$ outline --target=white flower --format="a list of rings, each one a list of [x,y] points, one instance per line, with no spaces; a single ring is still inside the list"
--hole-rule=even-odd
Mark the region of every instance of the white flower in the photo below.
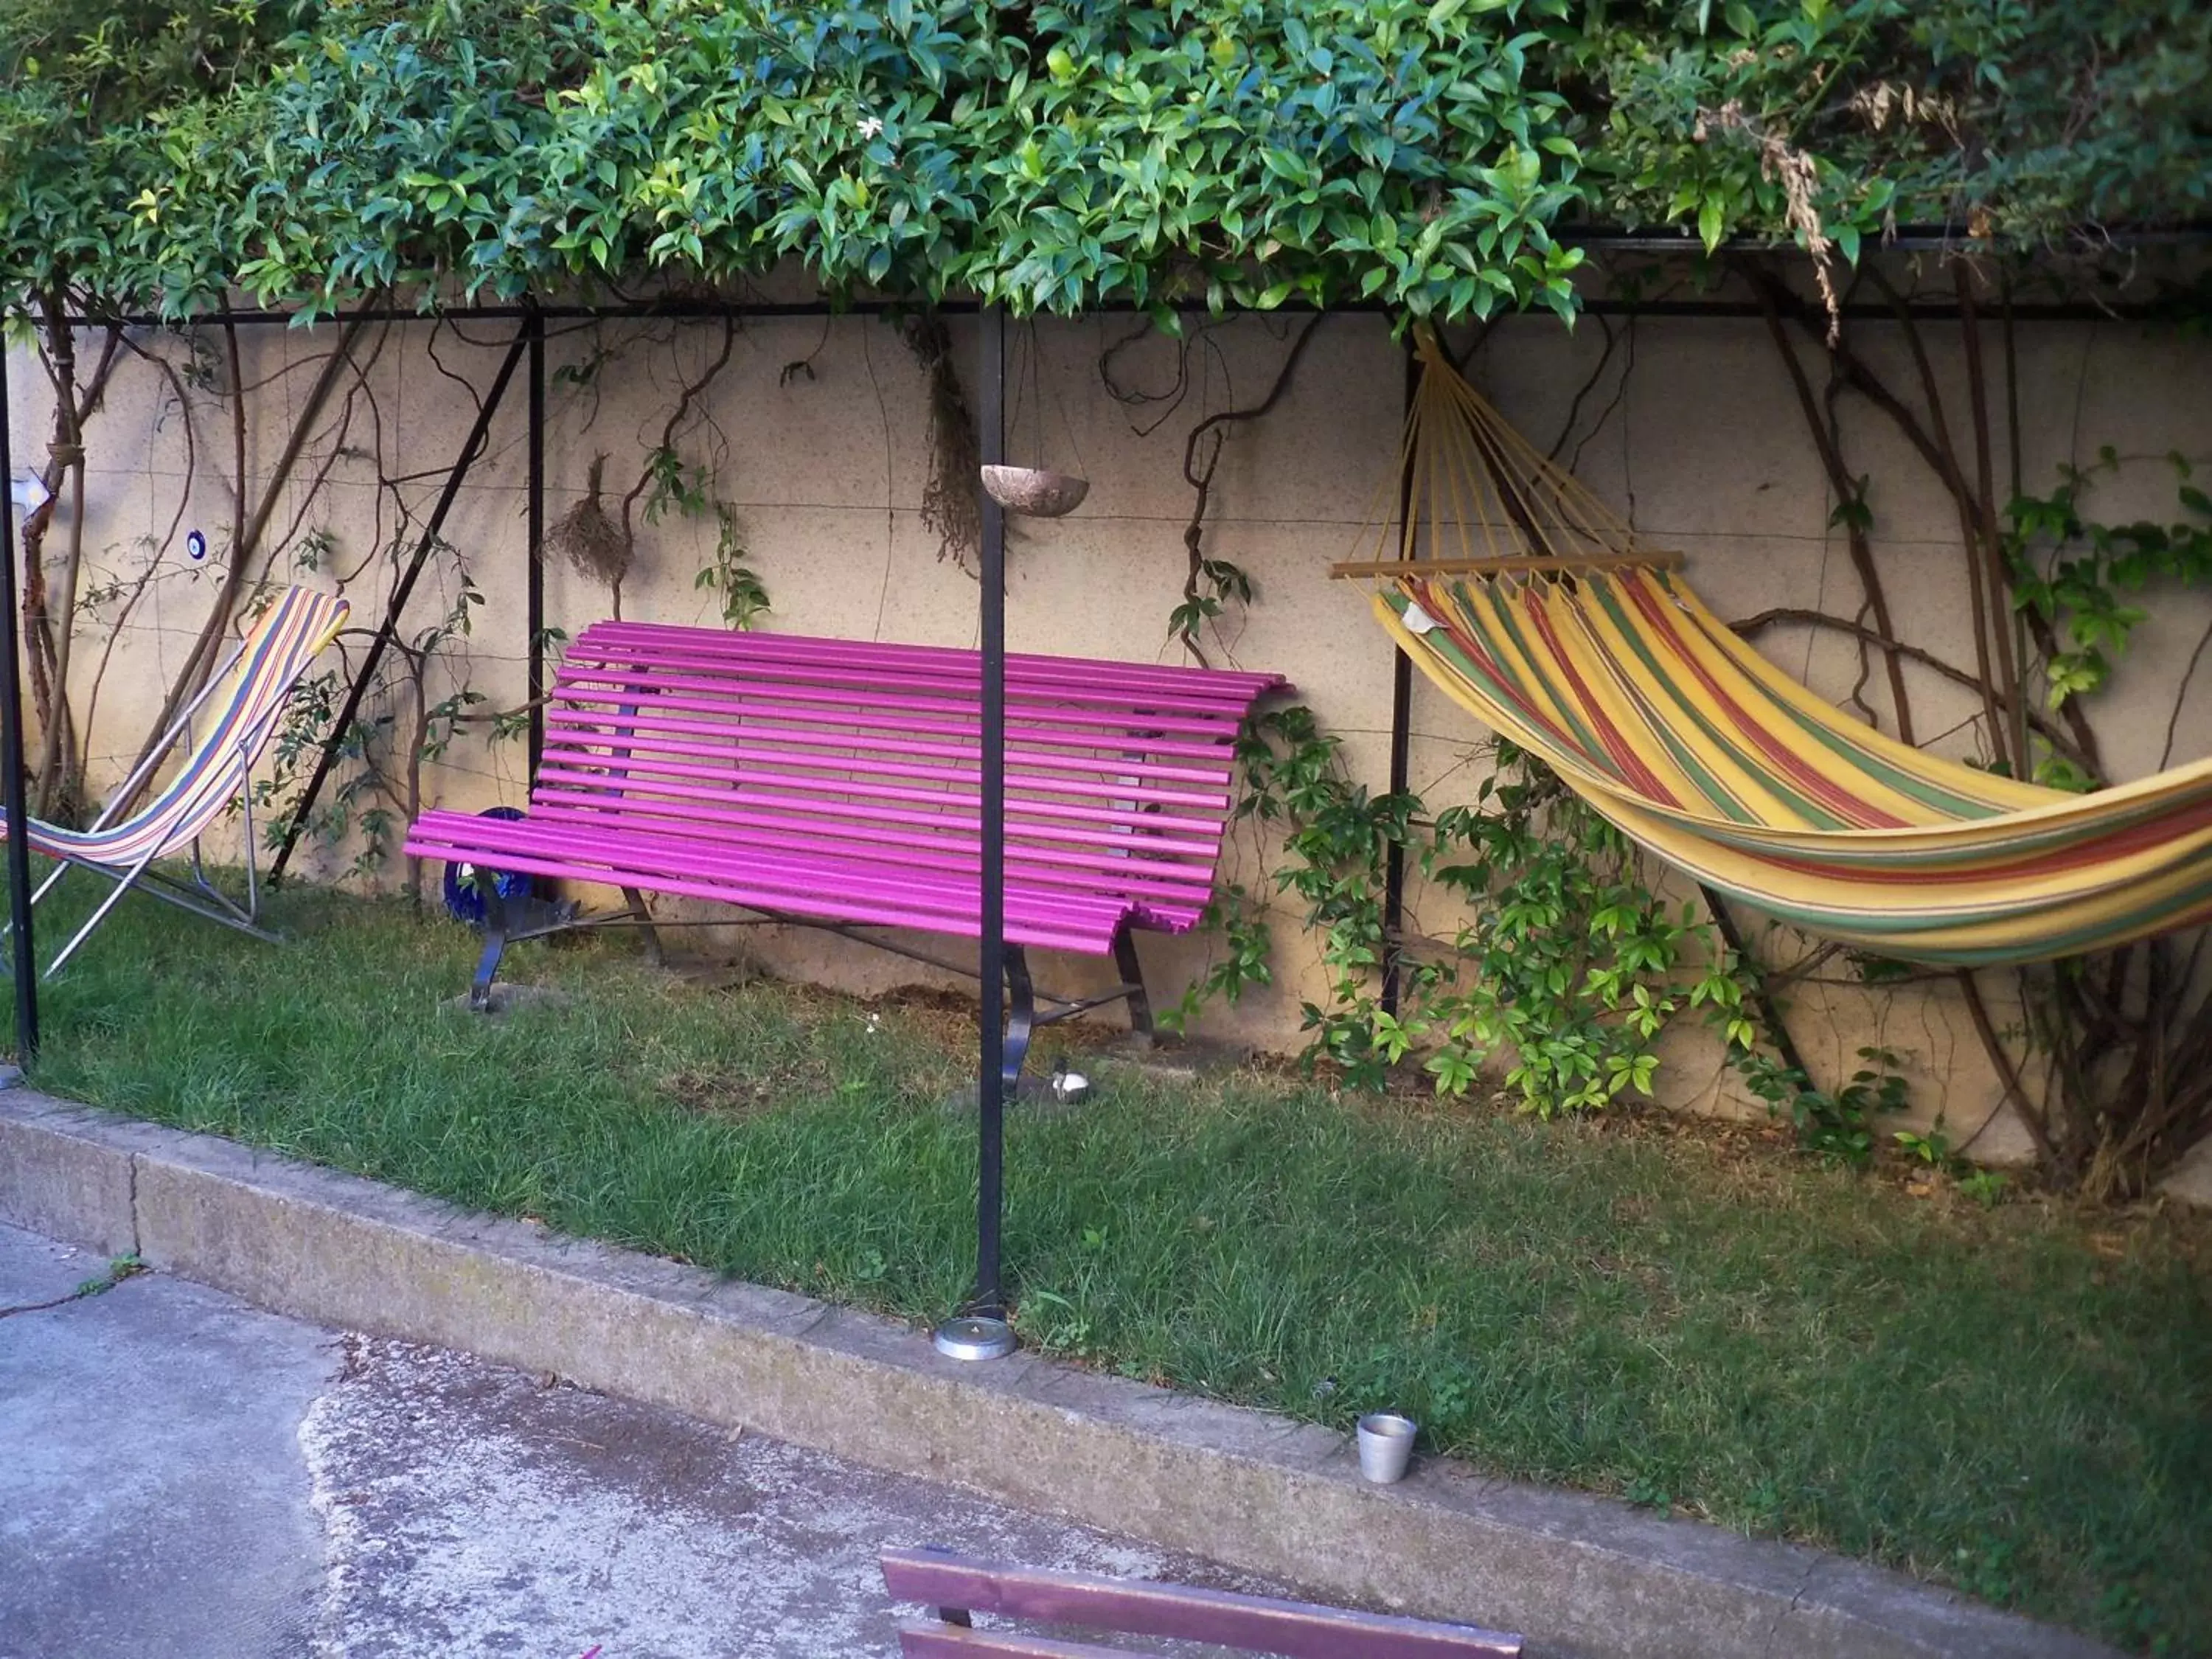
[[[864,139],[872,140],[882,133],[884,124],[881,118],[871,115],[862,117],[858,125],[859,132]]]

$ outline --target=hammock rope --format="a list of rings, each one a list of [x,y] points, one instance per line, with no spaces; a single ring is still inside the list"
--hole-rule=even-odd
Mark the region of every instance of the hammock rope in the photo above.
[[[1334,566],[1334,574],[1373,580],[1376,616],[1429,679],[1487,726],[1540,758],[1631,838],[1704,884],[1805,930],[1908,960],[1966,966],[2025,962],[2103,948],[2212,920],[2212,759],[2085,796],[2047,788],[1959,764],[1895,741],[1820,698],[1762,657],[1705,605],[1680,574],[1680,557],[1649,548],[1593,494],[1523,441],[1424,338],[1425,373],[1407,432],[1404,475],[1413,482],[1404,511],[1363,536],[1364,558]]]

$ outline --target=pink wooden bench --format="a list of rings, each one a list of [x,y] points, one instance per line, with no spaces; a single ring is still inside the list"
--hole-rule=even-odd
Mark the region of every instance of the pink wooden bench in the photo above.
[[[543,758],[525,818],[503,819],[434,810],[417,819],[404,842],[409,854],[626,890],[628,908],[592,916],[487,896],[486,942],[471,1000],[484,1007],[505,945],[573,925],[649,924],[646,893],[724,902],[767,916],[840,930],[911,929],[975,937],[980,933],[980,671],[975,652],[610,622],[587,629],[571,646],[549,696]],[[1009,656],[1006,669],[1006,933],[1015,1032],[1120,999],[1141,1031],[1151,1019],[1130,928],[1188,931],[1208,903],[1231,802],[1234,739],[1256,698],[1285,684],[1279,676],[1037,656]],[[1082,1001],[1047,996],[1054,1012],[1036,1019],[1023,946],[1113,957],[1122,985]],[[872,936],[868,942],[973,974]]]
[[[900,1626],[901,1653],[911,1659],[1128,1659],[1128,1651],[1001,1628],[975,1630],[970,1615],[976,1613],[1311,1659],[1511,1659],[1523,1650],[1521,1638],[1462,1625],[1347,1611],[1285,1600],[1207,1590],[1161,1583],[996,1565],[933,1551],[885,1550],[880,1558],[887,1589],[892,1599],[935,1608],[935,1620],[909,1621]]]

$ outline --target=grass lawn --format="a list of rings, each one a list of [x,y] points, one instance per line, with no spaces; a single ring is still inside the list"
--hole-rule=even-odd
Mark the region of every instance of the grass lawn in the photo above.
[[[1377,1404],[1409,1409],[1443,1449],[1495,1472],[1610,1492],[1759,1534],[1786,1536],[1887,1563],[2134,1646],[2197,1653],[2212,1649],[2212,1233],[2193,1218],[2090,1215],[2026,1199],[1987,1212],[1946,1190],[1914,1198],[1893,1181],[1825,1169],[1754,1135],[1632,1119],[1542,1124],[1485,1108],[1356,1098],[1261,1073],[1189,1085],[1116,1070],[1080,1112],[1011,1115],[1007,1255],[1028,1338],[1105,1368],[1340,1425]],[[441,1006],[465,987],[474,936],[391,905],[295,890],[275,906],[294,941],[274,949],[131,900],[48,993],[40,1084],[56,1091],[803,1291],[930,1322],[959,1299],[972,1263],[972,1118],[948,1106],[973,1042],[930,1007],[868,1006],[767,983],[709,990],[640,969],[624,945],[519,948],[511,969],[574,994],[493,1024]],[[69,906],[40,921],[50,949]]]

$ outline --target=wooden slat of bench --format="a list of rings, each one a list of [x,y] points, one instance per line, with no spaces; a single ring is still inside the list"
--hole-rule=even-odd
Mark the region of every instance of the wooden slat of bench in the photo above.
[[[611,621],[595,623],[580,635],[571,649],[622,651],[641,641],[727,659],[864,665],[872,672],[957,674],[979,675],[977,653],[963,648],[829,639],[821,636],[732,632]],[[1281,683],[1275,675],[1126,661],[1015,653],[1006,659],[1008,677],[1048,683],[1066,680],[1091,684],[1104,680],[1142,689],[1182,693],[1212,692],[1245,700]]]
[[[767,679],[719,679],[703,675],[657,675],[650,664],[635,664],[617,677],[572,670],[564,663],[562,694],[583,706],[620,708],[657,699],[680,707],[688,699],[708,699],[711,705],[745,715],[786,710],[825,724],[873,710],[896,710],[917,717],[962,721],[973,729],[978,696],[924,695],[910,689],[858,684],[851,688],[831,688],[812,679],[784,684]],[[1172,710],[1112,699],[1091,704],[1059,695],[1029,695],[1010,690],[1006,695],[1008,728],[1026,726],[1096,735],[1097,741],[1134,730],[1206,741],[1232,724],[1232,709]]]
[[[675,766],[720,765],[736,781],[755,776],[787,787],[835,787],[849,779],[881,791],[887,778],[913,783],[972,782],[980,750],[969,726],[960,735],[971,740],[945,745],[889,730],[863,738],[833,726],[768,727],[736,719],[706,699],[688,699],[721,718],[670,717],[652,693],[640,692],[636,703],[586,714],[569,706],[568,688],[557,686],[548,724],[548,756],[579,767],[632,775],[652,762]],[[1169,764],[1149,759],[1151,738],[1144,733],[1116,733],[1110,740],[1038,754],[1018,741],[1009,752],[1009,784],[1018,799],[1037,796],[1129,802],[1157,816],[1225,816],[1233,767],[1232,729],[1225,726],[1203,757],[1212,764]]]
[[[653,697],[652,707],[663,718],[738,713],[748,725],[764,730],[882,732],[894,740],[907,734],[957,738],[971,755],[980,755],[978,718],[925,720],[911,711],[748,703],[667,693]],[[1006,725],[1011,753],[1024,753],[1024,744],[1090,752],[1115,746],[1204,762],[1217,762],[1229,751],[1227,732],[1189,739],[1133,732],[1133,728],[1117,726],[1095,732],[1075,732],[1060,726],[1024,721],[1019,710],[1013,710]],[[563,682],[556,684],[554,703],[548,708],[548,724],[601,727],[623,720],[626,711],[640,708],[649,691],[600,693]],[[724,724],[710,724],[702,728],[711,732],[725,729]]]
[[[767,807],[831,819],[904,826],[919,836],[975,842],[980,833],[979,793],[955,780],[935,792],[912,786],[838,786],[838,780],[791,779],[781,775],[700,781],[642,765],[611,780],[602,770],[556,757],[544,763],[536,799],[542,803],[562,799],[580,806],[595,804],[615,814],[650,802],[665,815],[709,821],[718,813]],[[1119,857],[1140,859],[1214,858],[1228,825],[1227,814],[1150,812],[1122,805],[1048,797],[1010,788],[1004,808],[1006,831],[1012,836],[1110,849]]]
[[[720,745],[687,744],[678,747],[641,734],[606,737],[603,741],[627,751],[601,755],[562,744],[558,751],[571,766],[588,764],[631,778],[649,769],[651,775],[718,780],[726,786],[761,780],[788,787],[830,786],[865,780],[878,789],[919,782],[964,783],[971,775],[947,767],[895,759],[799,753],[738,742]],[[1031,796],[1137,802],[1218,814],[1230,805],[1227,792],[1165,787],[1132,778],[1125,781],[1109,775],[1077,778],[1044,777],[1008,768],[1008,787]],[[888,785],[873,783],[879,779],[896,781]]]
[[[652,736],[668,752],[682,752],[686,743],[702,743],[711,749],[740,733],[749,744],[791,752],[927,757],[954,768],[972,769],[980,763],[981,746],[972,725],[957,730],[964,741],[933,741],[912,725],[885,718],[861,730],[856,724],[699,719],[665,713],[668,702],[660,699],[648,708],[624,709],[617,715],[586,715],[568,707],[549,712],[549,742],[580,747]],[[1218,787],[1231,775],[1233,753],[1221,743],[1194,746],[1191,758],[1162,762],[1146,757],[1159,750],[1152,738],[1134,737],[1100,744],[1067,743],[1059,749],[1010,740],[1006,751],[1010,770],[1042,775],[1066,772],[1084,776],[1107,769],[1198,787]]]
[[[659,688],[672,696],[720,695],[726,687],[743,687],[743,695],[755,708],[789,708],[833,717],[838,710],[897,708],[941,718],[971,715],[980,702],[977,689],[885,685],[854,674],[848,685],[823,679],[749,676],[670,673],[642,661],[599,674],[581,667],[568,672],[578,695],[595,702],[625,702]],[[1007,689],[1008,717],[1042,726],[1110,732],[1136,727],[1204,738],[1234,713],[1209,704],[1187,709],[1115,697],[1084,698],[1075,694],[1015,686]]]
[[[976,879],[981,861],[969,842],[957,864],[908,839],[860,842],[839,826],[817,837],[782,831],[772,823],[748,830],[728,825],[696,826],[653,819],[633,812],[619,816],[561,812],[542,801],[529,820],[544,828],[569,831],[568,844],[614,847],[632,835],[690,848],[695,860],[721,845],[735,850],[831,850],[836,856],[880,871],[910,867],[941,869]],[[1009,886],[1018,889],[1062,889],[1082,894],[1124,896],[1146,905],[1187,908],[1194,919],[1211,896],[1205,865],[1128,864],[1103,867],[1067,857],[1054,861],[1051,849],[1035,849],[1019,842],[1010,844],[1006,867]],[[468,845],[471,859],[496,865],[495,853],[520,839],[511,831],[483,829],[446,834]]]
[[[581,809],[598,805],[609,817],[619,817],[645,799],[658,802],[672,816],[677,803],[688,802],[695,810],[680,814],[706,823],[744,810],[746,804],[833,820],[844,819],[900,826],[917,835],[975,844],[980,834],[978,814],[970,799],[957,811],[922,811],[917,804],[887,804],[750,787],[739,792],[677,784],[611,791],[589,775],[577,775],[564,768],[549,770],[538,798],[539,804],[562,803]],[[1164,862],[1174,855],[1212,858],[1224,832],[1224,825],[1200,822],[1167,826],[1140,816],[1036,811],[1037,804],[1009,802],[1006,816],[1008,835],[1114,850],[1134,859],[1150,854]],[[1102,819],[1121,822],[1121,828],[1096,827]]]
[[[867,710],[901,706],[938,714],[963,714],[977,708],[981,681],[971,670],[963,676],[904,678],[845,667],[817,670],[696,658],[645,648],[611,657],[570,652],[561,672],[594,698],[660,688],[676,695],[718,695],[734,686],[763,703]],[[1092,683],[1079,685],[1015,678],[1006,687],[1009,707],[1050,724],[1067,722],[1109,727],[1140,717],[1173,726],[1186,725],[1201,736],[1215,722],[1237,718],[1248,700],[1212,690],[1199,696],[1155,693]]]
[[[981,852],[974,837],[939,839],[816,814],[716,811],[711,818],[656,814],[647,803],[630,802],[618,813],[542,797],[530,817],[541,824],[615,836],[633,825],[640,834],[708,846],[812,848],[827,845],[846,848],[848,857],[893,866],[910,862],[921,866],[975,872],[981,870]],[[1009,838],[1007,867],[1012,878],[1054,884],[1151,891],[1167,897],[1198,886],[1211,864],[1195,857],[1185,861],[1114,860],[1085,848]]]
[[[622,686],[651,684],[694,690],[735,682],[757,689],[761,696],[874,706],[911,702],[946,710],[976,705],[981,680],[973,659],[943,672],[900,673],[856,662],[805,664],[700,652],[677,640],[644,642],[635,648],[602,653],[574,647],[562,665],[575,678]],[[1116,720],[1135,712],[1168,721],[1234,719],[1250,699],[1240,687],[1217,683],[1206,671],[1192,671],[1183,684],[1139,684],[1109,672],[1036,674],[1010,664],[1006,690],[1010,705],[1053,709],[1055,718]]]
[[[931,871],[919,866],[896,866],[882,860],[860,860],[833,849],[724,850],[631,830],[592,836],[590,846],[580,849],[576,835],[526,820],[500,822],[487,839],[501,851],[547,859],[565,858],[621,866],[635,872],[696,877],[732,891],[752,890],[807,896],[813,888],[834,880],[833,897],[866,899],[881,906],[940,902],[964,908],[976,903],[977,881],[970,872]],[[1117,908],[1111,900],[1086,890],[1060,891],[1010,884],[1009,904],[1042,920],[1060,915],[1077,920],[1093,913],[1113,914]],[[435,837],[440,826],[427,820],[421,839]]]
[[[641,837],[617,835],[596,837],[587,848],[523,832],[524,821],[503,821],[433,811],[417,821],[406,840],[410,854],[480,864],[514,872],[624,886],[813,919],[866,926],[906,927],[969,937],[980,934],[980,897],[975,882],[930,882],[910,872],[893,884],[872,883],[860,897],[854,879],[871,868],[834,859],[752,867],[743,878],[701,876],[696,847],[673,857]],[[1044,893],[1009,884],[1006,896],[1006,936],[1012,943],[1102,956],[1110,951],[1127,902],[1080,892]]]
[[[641,819],[635,812],[617,822],[557,817],[542,806],[530,819],[543,830],[585,833],[611,856],[634,842],[662,846],[670,862],[684,861],[706,878],[742,881],[765,860],[792,854],[817,864],[825,857],[878,877],[910,872],[970,885],[980,880],[981,857],[971,848],[889,844],[854,845],[851,837],[811,838],[791,828],[717,826],[712,832],[684,824]],[[1083,865],[1043,862],[1016,848],[1006,867],[1011,889],[1046,899],[1056,894],[1119,899],[1195,915],[1210,895],[1202,866],[1168,872],[1157,866],[1133,865],[1126,874]],[[497,849],[530,838],[494,830],[472,837],[477,860],[495,864]],[[550,857],[556,842],[542,840],[536,848]]]
[[[823,826],[788,815],[721,812],[708,824],[686,817],[659,818],[633,800],[617,819],[588,808],[574,811],[543,800],[530,818],[541,824],[619,835],[628,830],[673,842],[692,842],[705,849],[812,851],[825,845],[825,827],[852,859],[885,867],[908,866],[980,878],[981,852],[974,840],[931,840],[848,823]],[[1006,868],[1016,884],[1135,893],[1170,901],[1200,896],[1212,870],[1210,860],[1170,866],[1156,861],[1118,860],[1079,851],[1015,842],[1009,845]]]
[[[907,825],[919,835],[973,842],[981,831],[975,796],[878,786],[817,791],[792,787],[781,776],[717,786],[647,776],[621,781],[613,787],[592,773],[566,765],[548,765],[539,799],[560,796],[597,801],[618,812],[632,802],[653,801],[672,815],[684,815],[687,804],[708,814],[734,805],[772,805],[797,811]],[[1224,832],[1224,822],[1197,817],[1173,818],[1115,807],[1087,809],[1080,804],[1010,794],[1005,805],[1007,832],[1115,849],[1134,858],[1182,853],[1210,858]]]
[[[975,652],[946,652],[942,659],[918,665],[880,665],[864,657],[836,656],[801,659],[776,656],[740,641],[733,648],[726,636],[700,639],[700,630],[672,629],[628,642],[603,644],[588,635],[571,647],[571,659],[617,671],[646,661],[673,673],[734,677],[761,684],[817,684],[861,690],[894,689],[924,696],[972,700],[981,677]],[[1009,695],[1111,706],[1130,702],[1162,710],[1196,713],[1234,706],[1249,696],[1237,675],[1217,678],[1212,671],[1083,664],[1049,659],[1009,658],[1006,674]]]
[[[979,743],[933,740],[908,730],[861,733],[836,725],[767,726],[756,721],[665,716],[650,704],[617,714],[580,719],[564,705],[559,720],[549,722],[549,745],[585,752],[612,746],[674,756],[723,755],[742,749],[745,758],[782,766],[817,768],[833,762],[872,770],[920,768],[933,775],[975,775],[980,761]],[[1179,793],[1219,797],[1233,772],[1233,757],[1225,741],[1201,757],[1152,761],[1146,738],[1133,737],[1100,744],[1038,750],[1010,741],[1007,752],[1008,774],[1055,788],[1103,776],[1123,784],[1125,793],[1134,790],[1170,799]]]
[[[1498,1632],[1397,1616],[1357,1613],[1283,1600],[1134,1580],[995,1565],[933,1552],[885,1550],[880,1557],[887,1589],[894,1600],[1151,1637],[1196,1640],[1302,1659],[1516,1659],[1522,1649],[1519,1638]]]

